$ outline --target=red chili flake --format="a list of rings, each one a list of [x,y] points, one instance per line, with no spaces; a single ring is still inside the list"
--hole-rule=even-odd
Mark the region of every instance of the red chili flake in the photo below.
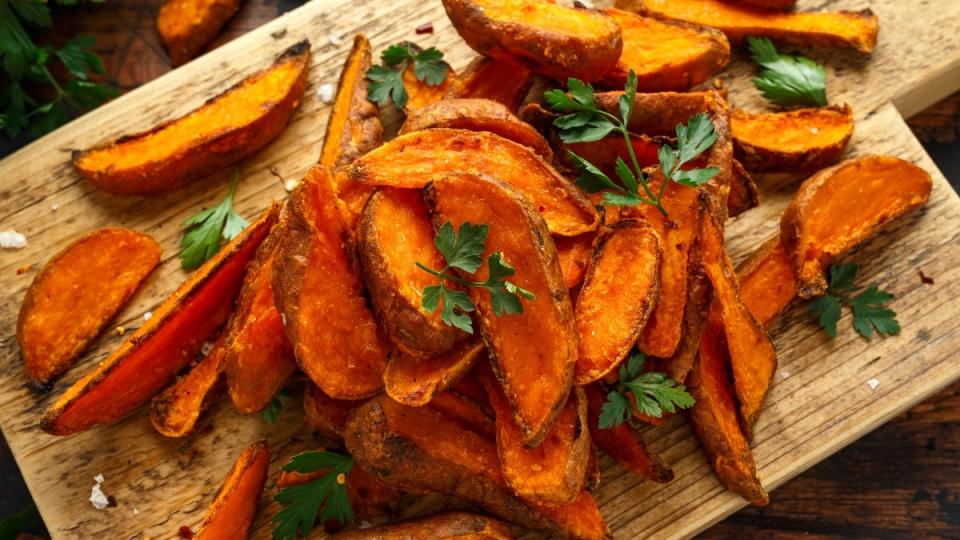
[[[420,25],[416,27],[415,32],[417,35],[426,34],[431,34],[434,32],[434,28],[432,22],[428,22]]]
[[[925,275],[922,270],[920,272],[919,270],[919,275],[922,282],[923,283],[929,285],[933,285],[934,283],[934,279],[930,277]]]
[[[190,540],[194,537],[194,533],[192,531],[189,526],[183,525],[178,530],[178,536],[183,539]]]

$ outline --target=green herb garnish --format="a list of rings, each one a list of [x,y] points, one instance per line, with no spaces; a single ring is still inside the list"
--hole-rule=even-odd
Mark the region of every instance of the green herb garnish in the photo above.
[[[276,424],[283,409],[283,404],[286,399],[290,397],[290,391],[286,388],[282,388],[273,396],[265,409],[261,412],[261,416],[264,421],[269,424]]]
[[[186,231],[181,242],[181,265],[184,270],[191,270],[196,268],[215,254],[221,246],[222,241],[229,241],[241,233],[248,225],[247,221],[233,210],[233,200],[240,173],[236,173],[226,197],[216,206],[202,211],[187,219],[182,226]]]
[[[272,536],[274,540],[295,540],[298,533],[305,538],[313,528],[319,514],[321,521],[336,520],[342,524],[352,521],[354,515],[346,489],[346,479],[354,463],[352,457],[324,451],[311,451],[296,455],[283,467],[283,471],[306,473],[329,470],[326,474],[307,483],[287,487],[280,490],[273,499],[284,507],[271,519],[275,525]]]
[[[837,337],[837,323],[841,316],[841,303],[845,303],[851,307],[853,315],[853,325],[857,332],[865,338],[870,339],[875,329],[878,334],[894,335],[899,333],[901,328],[896,318],[896,312],[884,306],[894,297],[891,293],[881,290],[874,284],[855,296],[849,296],[848,292],[854,289],[854,280],[859,269],[857,264],[832,265],[829,270],[829,284],[827,295],[813,300],[809,305],[810,312],[818,318],[820,325],[830,337]]]
[[[783,106],[827,106],[825,67],[804,56],[792,56],[778,53],[775,46],[769,39],[748,37],[749,48],[754,61],[763,67],[760,75],[753,80],[754,84],[767,100]]]
[[[440,85],[446,79],[449,67],[443,60],[443,53],[433,47],[417,52],[410,43],[393,44],[381,54],[382,66],[372,66],[366,72],[365,76],[370,82],[368,90],[368,98],[382,106],[392,100],[396,108],[403,108],[408,100],[408,94],[403,83],[403,73],[411,62],[415,78],[431,86]]]
[[[620,425],[629,417],[632,406],[627,394],[632,394],[638,411],[650,417],[661,418],[664,410],[673,414],[678,408],[685,409],[694,405],[694,399],[686,390],[684,385],[679,384],[664,373],[658,372],[643,372],[646,356],[639,352],[634,352],[619,369],[619,382],[616,388],[608,393],[607,400],[602,407],[599,419],[599,428],[606,429]]]
[[[28,504],[23,510],[0,519],[0,540],[13,540],[20,537],[20,534],[23,530],[37,515],[35,504]]]

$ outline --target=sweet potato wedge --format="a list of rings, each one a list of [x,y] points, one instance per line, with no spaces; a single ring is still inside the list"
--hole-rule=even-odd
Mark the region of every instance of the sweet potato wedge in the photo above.
[[[779,236],[767,241],[745,259],[737,268],[737,276],[740,286],[740,293],[742,302],[761,325],[767,327],[783,312],[796,296],[794,275],[789,259]],[[713,308],[711,308],[711,319],[713,315]]]
[[[352,410],[357,406],[358,401],[333,399],[326,395],[315,385],[309,384],[304,392],[303,400],[304,418],[308,425],[317,430],[333,441],[342,441],[347,418]]]
[[[191,361],[202,345],[228,318],[242,283],[245,269],[276,220],[278,208],[275,204],[232,241],[224,246],[155,310],[150,318],[94,370],[65,391],[41,418],[41,428],[52,435],[67,435],[120,419],[160,391]]]
[[[329,171],[318,165],[309,170],[288,203],[289,217],[284,234],[280,240],[272,274],[272,287],[277,307],[283,318],[285,331],[293,346],[297,364],[324,393],[336,399],[360,399],[380,391],[389,348],[387,340],[379,335],[375,321],[366,304],[359,269],[345,243],[345,233],[337,211]]]
[[[504,105],[511,111],[516,111],[522,104],[533,84],[533,74],[526,68],[518,64],[503,61],[482,56],[474,59],[460,74],[453,82],[445,95],[443,99],[464,98],[472,98],[487,99],[498,102]]]
[[[60,374],[66,371],[126,303],[160,261],[162,248],[148,235],[122,228],[106,228],[89,233],[71,243],[51,259],[35,277],[27,290],[20,308],[17,323],[17,338],[29,386],[37,390],[46,390]]]
[[[803,47],[853,48],[862,53],[870,53],[876,45],[879,26],[877,17],[868,8],[857,12],[847,11],[823,12],[799,12],[781,13],[742,6],[722,0],[617,0],[616,4],[619,8],[662,19],[676,20],[719,29],[735,45],[743,43],[748,36],[765,37],[781,43]]]
[[[909,211],[925,204],[929,197],[932,186],[930,175],[916,165],[894,157],[884,156],[864,156],[845,161],[821,171],[804,182],[781,217],[781,236],[795,273],[798,296],[805,299],[824,294],[828,287],[824,273],[835,257],[859,243],[887,223]]]
[[[218,34],[222,27],[239,9],[241,0],[167,0],[160,8],[157,16],[156,25],[161,41],[168,52],[173,66],[179,66],[194,58],[201,49]]]
[[[583,386],[588,404],[588,424],[592,440],[597,446],[634,474],[658,483],[667,483],[673,480],[674,472],[660,457],[649,450],[638,432],[627,423],[605,429],[599,428],[599,419],[602,407],[606,400],[606,391],[600,382]]]
[[[759,205],[759,190],[753,178],[747,171],[740,161],[733,159],[733,174],[727,201],[727,213],[728,217],[735,217]]]
[[[306,87],[309,55],[309,42],[303,41],[292,46],[279,56],[271,67],[250,76],[185,116],[159,125],[145,132],[126,136],[108,144],[83,151],[74,151],[72,161],[75,169],[95,187],[117,195],[145,195],[172,191],[183,187],[192,181],[222,169],[250,155],[270,142],[282,131],[300,102]]]
[[[562,80],[571,77],[589,81],[597,80],[618,62],[623,44],[620,28],[610,19],[596,11],[571,8],[543,0],[443,0],[443,4],[454,27],[467,44],[480,54],[504,61],[523,64],[535,71]]]
[[[431,86],[424,81],[418,80],[414,71],[414,67],[412,63],[405,69],[402,75],[403,83],[408,95],[408,100],[403,109],[404,114],[409,114],[418,109],[441,100],[454,84],[458,76],[451,66],[444,61],[447,66],[447,76],[440,84]],[[416,53],[422,52],[423,48],[416,44],[408,41],[402,43]]]
[[[546,220],[552,235],[574,236],[595,230],[599,221],[598,213],[578,188],[554,170],[550,165],[528,148],[491,133],[446,129],[432,129],[402,135],[355,161],[348,169],[349,176],[356,181],[369,184],[420,189],[430,181],[451,171],[488,175],[508,183],[533,203]]]
[[[599,85],[622,89],[631,69],[637,74],[638,91],[645,92],[668,91],[684,91],[702,83],[725,67],[730,59],[730,46],[725,36],[717,30],[673,21],[663,21],[614,8],[607,8],[602,12],[612,18],[621,29],[624,43],[622,53],[616,67],[606,73]]]
[[[579,354],[576,362],[574,381],[578,386],[599,380],[618,366],[634,346],[655,306],[659,292],[660,270],[662,256],[657,233],[645,222],[634,220],[622,220],[600,233],[593,252],[583,285],[578,296],[575,312],[576,325],[580,340]]]
[[[578,345],[570,300],[560,268],[555,247],[549,239],[546,222],[521,193],[505,183],[485,176],[458,173],[445,176],[427,185],[424,196],[436,224],[450,222],[457,228],[464,222],[489,224],[489,230],[484,257],[499,251],[517,271],[510,281],[534,294],[537,299],[524,302],[522,314],[497,317],[494,313],[489,292],[471,287],[470,294],[476,309],[476,316],[496,374],[514,411],[516,423],[523,433],[523,443],[530,448],[540,444],[567,398],[571,386]],[[486,266],[480,268],[473,279],[486,280]],[[552,336],[545,342],[541,336]]]
[[[256,507],[262,493],[269,469],[270,452],[267,440],[260,440],[244,450],[233,466],[207,512],[194,538],[201,540],[232,540],[248,537],[250,527],[255,516]]]
[[[334,540],[429,540],[437,538],[459,538],[471,540],[512,540],[514,537],[508,525],[489,517],[463,512],[451,512],[363,529],[342,532],[333,536]]]
[[[827,107],[803,109],[787,112],[751,114],[737,109],[731,113],[731,129],[737,158],[751,171],[762,172],[786,172],[798,174],[810,173],[838,162],[853,134],[854,122],[852,110],[848,105],[834,105]]]
[[[729,3],[737,4],[767,10],[773,10],[788,11],[794,8],[797,0],[723,0]]]
[[[546,140],[530,125],[521,121],[505,106],[495,101],[475,98],[460,98],[456,99],[446,99],[420,108],[410,113],[399,131],[399,135],[434,128],[462,129],[472,131],[487,131],[530,148],[547,161],[553,161],[553,152]]]
[[[593,245],[596,235],[589,233],[574,237],[553,237],[558,254],[560,266],[568,289],[572,289],[580,285],[585,275],[593,249]]]
[[[395,350],[384,373],[384,383],[387,394],[398,402],[413,406],[426,405],[436,394],[445,390],[471,370],[476,362],[485,356],[484,344],[478,339],[464,339],[450,350],[430,358],[417,358]]]
[[[222,333],[207,355],[195,365],[183,376],[162,392],[153,398],[150,403],[150,420],[155,429],[165,437],[180,438],[190,435],[195,428],[201,414],[221,395],[224,385],[224,360],[225,354],[224,337]]]
[[[379,188],[367,202],[358,228],[358,250],[360,265],[373,309],[379,323],[395,346],[407,355],[424,358],[440,355],[450,350],[458,340],[466,336],[464,332],[441,321],[439,310],[429,313],[422,305],[423,290],[438,280],[415,265],[419,262],[433,268],[444,267],[443,259],[434,244],[435,231],[419,190],[391,188]]]
[[[441,413],[448,418],[453,420],[463,428],[476,433],[490,440],[494,440],[496,436],[496,427],[494,415],[490,409],[486,391],[475,377],[463,378],[449,390],[435,395],[427,406],[433,410]],[[474,395],[474,384],[481,395]],[[469,390],[465,392],[464,386],[468,386]],[[469,381],[470,385],[463,385]]]
[[[319,162],[333,171],[341,169],[360,156],[382,144],[383,130],[377,106],[367,98],[367,92],[369,83],[365,77],[366,72],[371,66],[371,44],[364,34],[357,34],[354,39],[353,47],[345,62],[339,79],[337,93],[330,112]]]
[[[605,173],[615,175],[615,165],[618,158],[622,158],[628,163],[631,159],[624,139],[621,135],[609,136],[597,141],[572,143],[565,143],[559,140],[555,141],[561,164],[574,169],[575,164],[567,152],[572,152],[585,159],[599,168]],[[665,137],[652,137],[645,135],[632,135],[631,140],[631,145],[640,167],[646,167],[658,164],[658,151],[660,146],[667,141]]]

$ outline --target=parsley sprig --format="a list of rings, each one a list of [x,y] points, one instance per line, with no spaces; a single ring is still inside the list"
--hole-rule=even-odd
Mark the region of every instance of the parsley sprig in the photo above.
[[[449,67],[443,60],[443,53],[433,47],[418,52],[411,43],[400,43],[389,46],[381,55],[382,66],[372,66],[367,70],[365,75],[370,84],[368,90],[368,98],[382,106],[392,100],[396,108],[403,108],[408,100],[408,94],[403,83],[403,73],[412,61],[415,78],[431,86],[440,85],[446,79]]]
[[[619,100],[620,117],[597,108],[593,86],[577,79],[568,79],[568,92],[558,89],[549,90],[544,95],[545,101],[553,110],[564,114],[553,121],[565,143],[588,142],[601,140],[616,129],[625,139],[630,165],[618,156],[615,165],[615,172],[620,182],[615,182],[597,167],[577,154],[568,150],[568,156],[576,165],[581,174],[577,181],[580,187],[591,193],[603,192],[603,204],[613,206],[631,206],[646,204],[656,207],[662,215],[667,216],[662,200],[669,181],[693,187],[707,183],[719,170],[714,167],[686,170],[681,169],[712,146],[716,139],[715,127],[704,112],[694,116],[688,122],[677,126],[677,150],[666,144],[660,147],[658,155],[664,179],[656,193],[649,183],[640,166],[631,142],[631,134],[628,126],[634,110],[637,81],[636,73],[630,70],[623,94]]]
[[[678,408],[685,409],[694,405],[694,399],[686,390],[684,385],[678,383],[661,372],[643,372],[646,356],[639,352],[634,352],[620,368],[617,388],[608,393],[607,400],[602,406],[599,421],[599,428],[606,429],[621,425],[630,415],[632,406],[627,394],[632,394],[638,411],[651,417],[661,418],[664,410],[673,414]]]
[[[770,39],[762,38],[748,37],[749,48],[754,61],[761,65],[763,69],[758,77],[754,78],[754,84],[767,100],[783,106],[827,106],[825,67],[804,56],[795,56],[780,54]]]
[[[854,280],[859,269],[857,264],[832,265],[829,270],[829,286],[827,295],[813,300],[809,305],[810,312],[819,318],[819,323],[830,337],[837,337],[837,323],[841,316],[841,302],[851,306],[853,317],[853,326],[860,335],[867,339],[872,337],[875,329],[878,334],[898,334],[901,329],[895,312],[884,306],[894,297],[891,293],[881,290],[874,284],[855,296],[849,296],[849,291],[854,290]]]
[[[225,198],[216,206],[203,210],[184,221],[182,226],[186,231],[181,242],[181,265],[184,270],[190,270],[196,268],[211,257],[219,250],[222,241],[229,241],[241,233],[249,225],[233,208],[233,200],[239,177],[239,173],[235,173],[231,186]]]
[[[276,424],[283,409],[285,400],[289,398],[291,394],[288,388],[281,388],[271,399],[266,408],[261,412],[261,416],[264,421],[269,424]]]
[[[448,288],[445,282],[449,281],[467,287],[478,287],[488,289],[495,315],[518,314],[524,312],[520,297],[533,301],[536,295],[503,278],[514,275],[516,271],[504,258],[501,252],[492,253],[487,260],[488,276],[485,282],[472,281],[450,273],[453,268],[472,274],[477,271],[483,263],[482,256],[489,230],[489,225],[462,223],[456,233],[451,222],[445,222],[435,235],[434,244],[444,259],[446,265],[438,271],[419,262],[415,263],[418,268],[439,278],[441,283],[427,287],[423,290],[422,305],[429,313],[435,312],[442,302],[441,319],[445,324],[458,328],[468,333],[473,334],[472,321],[467,313],[473,312],[475,307],[468,294],[464,291]]]
[[[342,524],[352,521],[354,515],[346,489],[346,479],[355,462],[352,457],[324,451],[311,451],[296,455],[283,467],[283,471],[306,473],[329,470],[325,475],[307,483],[286,487],[275,495],[274,500],[284,507],[271,520],[275,524],[272,540],[295,540],[298,532],[305,538],[316,523],[318,512],[322,521],[336,520]]]

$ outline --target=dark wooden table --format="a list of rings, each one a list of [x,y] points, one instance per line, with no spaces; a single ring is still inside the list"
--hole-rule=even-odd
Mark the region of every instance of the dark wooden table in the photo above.
[[[887,538],[960,537],[960,385],[957,383],[897,418],[773,492],[770,505],[764,508],[749,507],[739,512],[702,534],[703,538],[798,538],[883,537]],[[162,0],[108,1],[104,4],[85,4],[71,8],[54,7],[55,35],[50,35],[54,43],[81,31],[97,37],[96,51],[102,56],[107,71],[106,80],[123,90],[130,90],[167,72],[171,67],[155,30],[155,16]],[[955,137],[960,118],[960,93],[911,120],[911,125],[955,188],[960,184],[960,143]],[[303,3],[299,0],[248,0],[209,49],[226,42]],[[0,450],[0,481],[5,482],[0,501],[0,517],[19,510],[29,503],[29,496],[10,456]],[[0,156],[10,151],[11,145],[0,145]],[[23,138],[13,143],[20,146],[27,141]]]

